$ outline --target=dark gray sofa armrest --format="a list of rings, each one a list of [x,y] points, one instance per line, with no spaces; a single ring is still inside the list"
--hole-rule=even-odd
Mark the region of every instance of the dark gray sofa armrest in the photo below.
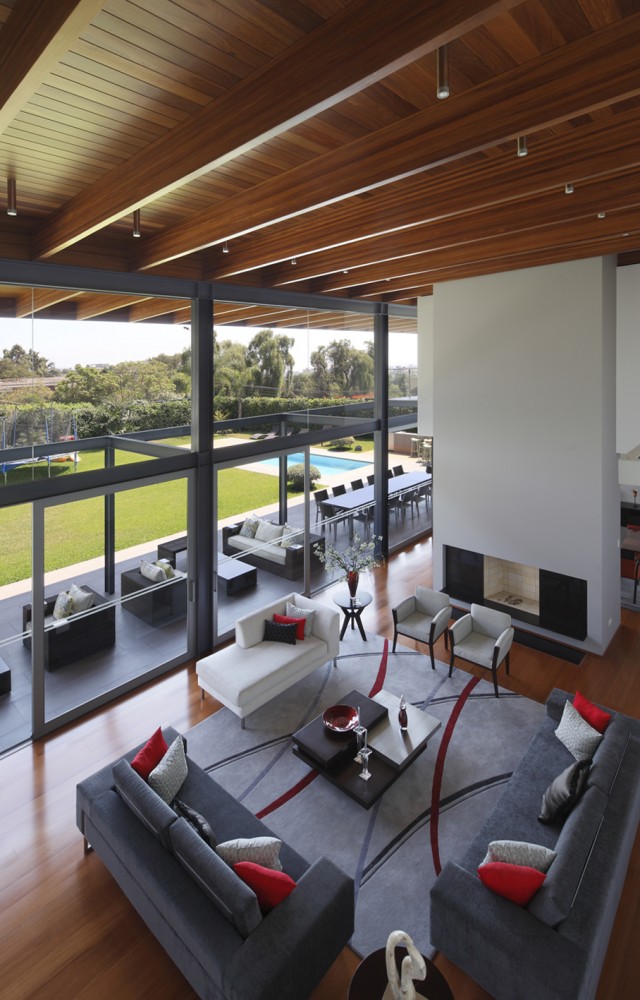
[[[554,688],[549,695],[546,702],[546,712],[549,717],[560,722],[567,699],[573,701],[573,694],[560,689]]]
[[[270,913],[243,943],[229,969],[225,992],[231,1000],[265,1000],[276,997],[280,1000],[300,1000],[310,994],[350,939],[354,926],[354,882],[329,859],[323,857],[317,860],[300,878],[294,891]]]
[[[577,945],[533,916],[525,909],[488,890],[474,872],[470,872],[449,861],[433,885],[430,896],[431,922],[431,943],[493,996],[506,1000],[521,1000],[524,995],[541,1000],[557,1000],[558,996],[579,997],[582,976],[585,970],[585,956]]]

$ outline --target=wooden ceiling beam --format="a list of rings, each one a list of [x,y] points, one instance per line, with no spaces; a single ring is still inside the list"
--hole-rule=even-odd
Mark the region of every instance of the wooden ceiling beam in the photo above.
[[[392,279],[388,282],[363,287],[357,297],[376,300],[384,298],[389,301],[405,301],[415,305],[416,297],[432,294],[432,285],[444,282],[538,266],[550,265],[598,256],[616,254],[619,241],[616,237],[553,248],[549,248],[529,253],[519,253],[494,259],[465,263],[414,276],[412,281],[405,279]]]
[[[47,309],[62,302],[77,298],[80,294],[79,292],[67,290],[34,288],[26,290],[17,297],[15,317],[22,318],[27,317]]]
[[[77,320],[86,320],[100,317],[127,307],[136,305],[150,297],[120,295],[114,294],[101,294],[97,295],[86,295],[78,300],[77,309]]]
[[[614,242],[616,250],[622,240],[628,239],[636,243],[640,242],[640,208],[610,213],[603,220],[597,220],[597,228],[588,220],[581,219],[565,225],[552,236],[549,229],[558,230],[559,227],[543,227],[523,233],[479,240],[475,242],[424,253],[408,259],[403,273],[396,274],[392,280],[391,288],[410,285],[419,279],[421,283],[437,283],[439,274],[452,267],[477,268],[488,261],[499,263],[517,256],[522,260],[528,256],[548,255],[545,259],[553,262],[557,253],[562,260],[567,246],[578,257],[582,256],[580,247],[606,247],[602,252],[610,253]],[[379,290],[384,288],[389,269],[383,265],[367,269],[371,281],[347,288],[337,276],[331,294],[348,293],[350,297],[359,297],[368,284]],[[316,292],[316,282],[309,282],[309,292]],[[624,237],[626,231],[630,236]]]
[[[18,0],[2,29],[2,45],[0,49],[0,134],[4,131],[103,6],[103,0],[38,0]]]
[[[393,0],[353,0],[353,2],[211,103],[71,199],[49,218],[34,237],[34,257],[45,259],[134,210],[208,172],[344,100],[441,45],[492,18],[495,14],[518,4],[522,0],[467,0],[462,14],[459,5],[443,4],[438,0]]]
[[[229,254],[208,253],[205,277],[212,280],[233,277],[290,259],[294,252],[300,267],[306,255],[339,248],[357,241],[423,224],[431,220],[495,205],[559,187],[570,179],[577,187],[584,181],[640,165],[640,109],[635,109],[573,128],[570,133],[530,143],[530,155],[514,164],[511,152],[499,151],[496,157],[412,177],[378,189],[365,196],[357,196],[278,224],[232,243]],[[351,257],[355,248],[350,246],[343,252]]]
[[[636,69],[640,44],[640,14],[634,14],[600,31],[523,64],[464,93],[401,120],[258,185],[146,240],[135,258],[134,266],[144,269],[274,223],[428,169],[553,125],[640,94],[640,77]]]
[[[433,252],[457,245],[465,245],[492,237],[503,237],[542,227],[550,240],[557,241],[563,227],[579,219],[590,221],[594,228],[602,228],[596,214],[600,211],[609,212],[640,205],[640,171],[574,185],[574,194],[566,195],[562,186],[527,198],[450,217],[350,245],[348,276],[343,276],[344,249],[339,248],[302,258],[294,269],[281,264],[262,273],[263,281],[270,286],[295,285],[297,281],[313,279],[313,290],[320,292],[336,287],[336,279],[346,287],[366,279],[372,267],[398,270],[411,265],[411,259],[426,250]]]

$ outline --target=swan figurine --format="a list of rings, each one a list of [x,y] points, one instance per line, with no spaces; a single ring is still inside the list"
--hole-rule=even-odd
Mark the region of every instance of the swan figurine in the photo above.
[[[388,981],[388,985],[381,1000],[428,1000],[423,995],[417,993],[414,984],[414,980],[425,980],[427,971],[424,958],[415,946],[411,937],[405,931],[395,930],[389,936],[386,947],[386,966]],[[404,958],[401,964],[401,973],[399,977],[395,957],[395,948],[399,945],[403,945],[408,953]]]

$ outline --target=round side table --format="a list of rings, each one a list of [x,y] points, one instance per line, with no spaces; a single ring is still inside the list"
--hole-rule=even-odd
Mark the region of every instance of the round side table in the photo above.
[[[340,635],[340,640],[342,640],[350,621],[352,630],[357,625],[363,640],[366,641],[366,635],[361,620],[361,616],[364,609],[371,603],[373,599],[371,594],[363,590],[359,590],[355,598],[351,599],[348,589],[344,588],[336,592],[333,598],[334,603],[343,610],[344,619]]]
[[[385,949],[383,948],[372,953],[364,959],[357,968],[353,976],[349,987],[348,1000],[381,1000],[388,984]],[[453,995],[443,975],[430,959],[425,958],[427,973],[425,981],[414,980],[416,991],[433,1000],[454,1000]],[[406,953],[404,948],[396,948],[396,962],[399,972]]]

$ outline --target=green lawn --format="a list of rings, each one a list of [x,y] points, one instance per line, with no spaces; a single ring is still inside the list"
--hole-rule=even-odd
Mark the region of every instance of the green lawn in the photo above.
[[[186,530],[186,481],[179,480],[161,484],[141,487],[116,496],[116,550],[126,548]],[[45,567],[47,571],[62,568],[103,554],[104,502],[101,497],[88,500],[72,501],[48,509],[45,521]],[[25,505],[0,509],[0,585],[28,578],[31,574],[31,506]],[[237,469],[226,469],[219,473],[219,519],[278,502],[278,477]],[[103,454],[99,451],[82,454],[78,472],[103,467]],[[34,467],[22,467],[9,475],[27,479],[36,478],[47,477],[47,467],[42,465]],[[51,466],[56,475],[66,474],[73,475],[73,463]],[[118,452],[117,464],[131,463],[141,458],[126,452]]]

